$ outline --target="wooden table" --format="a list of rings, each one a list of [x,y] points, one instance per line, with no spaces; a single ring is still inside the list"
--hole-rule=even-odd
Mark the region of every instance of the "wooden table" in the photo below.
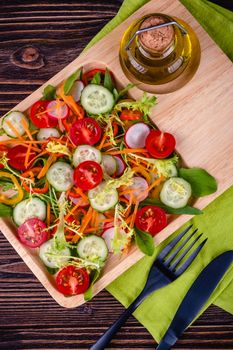
[[[37,3],[29,0],[2,0],[0,6],[0,105],[1,115],[6,112],[79,55],[82,50],[89,41],[116,13],[121,4],[121,0],[67,1],[42,0]],[[100,335],[116,318],[122,312],[123,308],[114,298],[105,291],[96,296],[94,300],[76,309],[64,309],[57,305],[18,256],[14,250],[2,235],[0,237],[0,349],[8,350],[21,349],[88,349]],[[233,317],[217,307],[211,306],[185,333],[180,341],[175,345],[173,349],[233,349]],[[155,343],[150,335],[132,316],[112,342],[109,348],[114,349],[154,349]]]

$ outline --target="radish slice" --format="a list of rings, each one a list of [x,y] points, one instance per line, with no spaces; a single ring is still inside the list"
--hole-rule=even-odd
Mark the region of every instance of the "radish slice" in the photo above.
[[[127,167],[125,162],[124,161],[121,156],[114,156],[115,159],[117,164],[116,176],[119,177],[124,173],[124,171],[126,168]]]
[[[145,146],[145,142],[147,137],[150,132],[150,129],[148,125],[144,123],[137,123],[133,125],[127,130],[127,131],[125,135],[125,142],[129,148],[144,148]]]
[[[148,184],[146,180],[142,177],[138,177],[133,177],[133,184],[127,188],[133,190],[132,192],[133,198],[137,200],[138,201],[142,201],[148,197]],[[124,195],[129,201],[130,199],[130,193],[129,195],[128,193]]]
[[[80,99],[82,90],[84,89],[84,83],[80,80],[76,80],[78,81],[75,81],[70,91],[69,90],[69,95],[73,96],[74,99],[77,103]]]
[[[89,201],[87,199],[86,202],[83,198],[79,197],[76,197],[69,195],[69,198],[71,202],[75,205],[79,204],[80,207],[85,207],[89,205]]]
[[[112,245],[112,241],[114,237],[115,231],[114,227],[111,227],[104,231],[104,234],[103,232],[102,236],[104,239],[107,245],[109,252],[111,253],[113,252]],[[121,230],[120,232],[122,235],[126,235],[127,234],[123,231],[125,230]],[[124,249],[124,246],[121,246],[120,248],[121,250]]]
[[[106,172],[109,176],[113,175],[116,172],[117,168],[117,162],[115,158],[113,156],[109,155],[103,155],[102,158],[102,163],[104,168]]]
[[[47,106],[47,115],[52,118],[59,119],[63,119],[67,117],[69,113],[69,109],[67,105],[63,102],[61,101],[53,100],[49,102]]]

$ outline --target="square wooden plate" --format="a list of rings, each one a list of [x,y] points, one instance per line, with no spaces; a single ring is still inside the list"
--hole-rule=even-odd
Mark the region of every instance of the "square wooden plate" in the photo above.
[[[21,111],[25,111],[36,101],[41,98],[42,91],[48,83],[56,86],[68,77],[78,68],[82,66],[87,70],[96,67],[106,66],[113,71],[115,76],[121,85],[125,86],[129,82],[121,68],[118,56],[120,42],[126,28],[136,19],[150,13],[157,12],[163,13],[180,18],[188,22],[195,31],[200,41],[202,57],[198,70],[191,82],[178,91],[168,94],[158,96],[158,103],[152,114],[152,118],[158,127],[174,134],[177,140],[177,151],[181,154],[184,161],[189,167],[196,166],[203,167],[217,178],[218,184],[218,191],[212,195],[200,199],[196,202],[195,206],[201,209],[211,202],[225,190],[232,185],[233,165],[232,157],[233,149],[233,72],[232,63],[216,45],[198,23],[178,0],[152,0],[136,12],[89,50],[80,56],[14,108]],[[36,250],[30,250],[22,245],[16,237],[14,225],[8,220],[0,219],[0,229],[7,239],[51,295],[61,306],[69,308],[75,307],[84,303],[83,295],[74,296],[68,298],[59,293],[54,286],[54,279],[47,271],[40,260]],[[144,255],[134,246],[128,255],[110,257],[101,277],[94,286],[94,294],[96,294],[140,259]],[[157,244],[161,242],[190,218],[190,216],[183,215],[174,219],[155,239]],[[134,88],[130,94],[136,99],[143,95],[141,90]]]

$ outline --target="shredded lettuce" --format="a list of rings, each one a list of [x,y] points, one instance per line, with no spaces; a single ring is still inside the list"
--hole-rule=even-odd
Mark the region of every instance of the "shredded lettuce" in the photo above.
[[[148,164],[152,165],[152,171],[157,170],[157,173],[159,177],[162,176],[169,177],[170,172],[170,168],[171,164],[175,164],[177,163],[179,159],[177,154],[175,154],[172,158],[164,159],[160,159],[148,158],[144,157],[131,153],[130,152],[129,156],[132,157],[146,161]]]
[[[119,112],[123,110],[121,109],[125,109],[138,110],[143,113],[145,119],[148,120],[146,119],[150,116],[149,115],[151,108],[155,106],[157,99],[155,96],[148,96],[147,93],[144,92],[142,97],[140,100],[134,101],[125,101],[119,102],[115,105],[114,110],[115,111]]]
[[[50,153],[54,153],[56,154],[61,153],[68,156],[70,159],[71,155],[71,154],[67,146],[55,141],[50,141],[47,143],[46,150]]]

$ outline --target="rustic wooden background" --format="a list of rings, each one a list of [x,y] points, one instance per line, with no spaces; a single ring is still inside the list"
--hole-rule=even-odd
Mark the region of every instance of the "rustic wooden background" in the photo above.
[[[27,96],[48,79],[77,57],[88,42],[117,12],[121,4],[121,0],[65,1],[43,0],[39,1],[19,0],[1,0],[0,5],[0,111],[2,115]],[[64,309],[57,305],[30,271],[1,233],[0,238],[0,349],[8,350],[23,349],[88,349],[115,319],[122,312],[123,308],[114,298],[105,291],[101,292],[94,300],[76,309]],[[233,317],[216,307],[211,306],[186,332],[173,349],[233,349]],[[150,335],[132,316],[112,342],[109,349],[154,349],[155,343]]]

